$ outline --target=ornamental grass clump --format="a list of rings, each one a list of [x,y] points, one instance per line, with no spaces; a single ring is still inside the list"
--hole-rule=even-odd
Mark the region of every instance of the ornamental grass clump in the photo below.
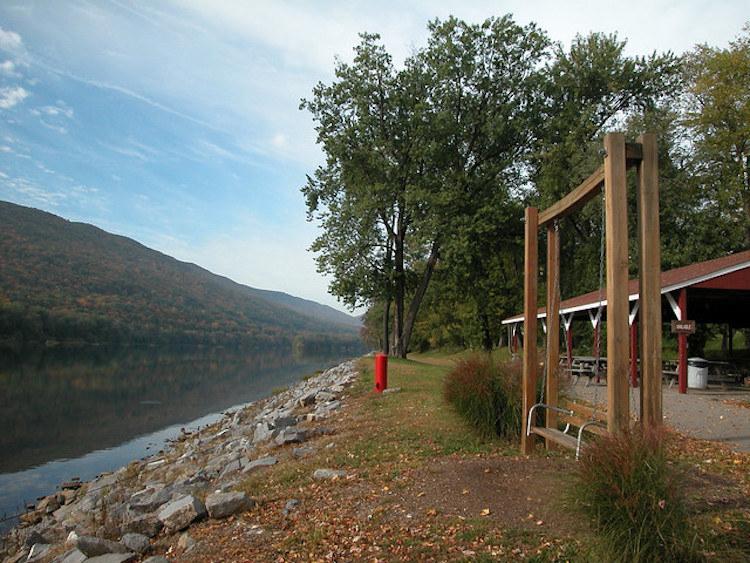
[[[681,470],[669,460],[666,452],[664,431],[640,426],[636,429],[607,435],[593,442],[583,450],[571,486],[571,499],[576,507],[590,519],[599,535],[606,561],[698,561],[702,559],[696,547],[696,536],[683,498],[685,478]]]
[[[494,362],[488,354],[476,354],[469,357],[459,360],[449,372],[446,377],[443,390],[445,400],[472,426],[485,436],[497,436],[507,439],[517,439],[521,429],[521,363],[517,361]]]

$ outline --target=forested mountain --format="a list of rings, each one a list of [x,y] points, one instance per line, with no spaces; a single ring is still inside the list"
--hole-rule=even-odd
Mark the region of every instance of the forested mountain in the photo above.
[[[153,344],[171,343],[252,345],[257,347],[301,345],[307,347],[307,343],[354,343],[358,340],[359,320],[334,309],[281,293],[253,289],[212,273],[194,264],[185,263],[148,248],[128,238],[111,234],[91,225],[71,222],[49,213],[0,201],[0,342],[76,341],[106,343]]]

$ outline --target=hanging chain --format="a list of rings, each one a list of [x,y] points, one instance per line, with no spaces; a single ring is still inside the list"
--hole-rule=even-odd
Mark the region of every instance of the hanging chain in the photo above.
[[[602,190],[601,213],[600,236],[600,254],[599,269],[598,292],[598,310],[596,332],[595,372],[597,379],[599,374],[601,351],[600,347],[601,341],[601,320],[604,280],[604,272],[606,260],[606,196],[604,190]],[[598,401],[598,384],[594,392],[594,402],[595,414]]]
[[[559,223],[559,219],[554,219],[555,265],[555,270],[553,280],[553,295],[556,296],[559,309],[560,297],[560,285],[559,280],[560,270],[560,266],[559,262],[560,254]],[[558,368],[558,366],[545,365],[542,378],[540,396],[540,402],[544,402],[547,378],[547,374],[549,370]],[[551,324],[548,314],[547,341],[548,348],[551,338]],[[549,314],[551,307],[549,302],[546,307]]]

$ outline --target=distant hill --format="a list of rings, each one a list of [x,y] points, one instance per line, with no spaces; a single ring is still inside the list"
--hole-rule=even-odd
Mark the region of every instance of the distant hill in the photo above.
[[[49,213],[0,201],[0,341],[8,343],[55,341],[142,344],[233,344],[259,347],[335,343],[357,342],[360,324],[357,319],[326,306],[278,292],[254,289],[214,274],[196,265],[179,261],[124,237],[111,234],[89,224],[71,222]]]

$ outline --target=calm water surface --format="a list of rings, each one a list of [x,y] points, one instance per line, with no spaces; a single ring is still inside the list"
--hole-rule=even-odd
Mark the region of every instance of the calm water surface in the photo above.
[[[228,349],[154,349],[89,347],[74,349],[57,347],[0,353],[0,517],[14,514],[27,503],[35,502],[37,497],[55,492],[61,483],[74,477],[88,480],[105,471],[111,471],[159,450],[166,440],[176,437],[182,429],[195,429],[219,420],[223,413],[267,396],[276,389],[290,385],[304,376],[337,364],[348,358],[342,354],[316,357],[296,357],[289,353]],[[11,522],[0,523],[0,532],[6,531]]]

